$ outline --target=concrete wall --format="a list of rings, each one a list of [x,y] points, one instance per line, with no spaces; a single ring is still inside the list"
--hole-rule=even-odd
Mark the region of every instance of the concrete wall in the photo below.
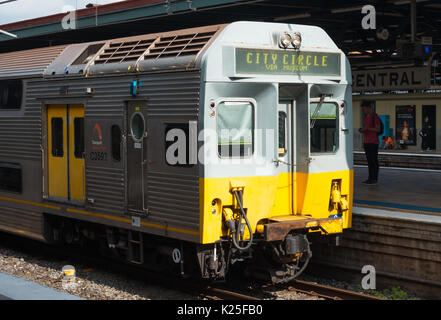
[[[441,299],[441,216],[362,208],[354,207],[353,224],[352,228],[344,231],[341,246],[328,246],[313,240],[311,266],[307,269],[309,273],[315,273],[328,277],[360,284],[364,275],[361,271],[363,266],[370,265],[375,267],[376,273],[376,288],[381,290],[387,288],[399,286],[408,292],[422,298]]]

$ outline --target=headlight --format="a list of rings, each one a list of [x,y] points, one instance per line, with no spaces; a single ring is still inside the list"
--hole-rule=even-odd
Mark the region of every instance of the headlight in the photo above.
[[[285,33],[281,35],[280,40],[280,45],[285,48],[286,48],[291,44],[292,38],[290,34],[286,33]]]
[[[293,35],[292,40],[292,44],[295,49],[299,49],[301,45],[302,39],[300,33],[295,32]]]

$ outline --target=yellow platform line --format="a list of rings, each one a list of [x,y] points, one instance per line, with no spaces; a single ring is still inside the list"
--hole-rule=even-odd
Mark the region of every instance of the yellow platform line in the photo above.
[[[368,208],[373,209],[380,209],[392,211],[403,212],[418,214],[433,215],[437,216],[441,215],[441,213],[431,212],[425,211],[411,210],[402,208],[398,208],[388,207],[376,205],[362,204],[357,204],[353,206],[355,206]]]

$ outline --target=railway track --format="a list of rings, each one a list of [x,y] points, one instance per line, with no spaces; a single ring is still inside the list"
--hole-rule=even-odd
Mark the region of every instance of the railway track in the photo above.
[[[258,301],[262,299],[256,297],[228,290],[218,288],[210,286],[203,286],[195,289],[195,291],[201,292],[199,296],[204,299],[213,300],[222,300],[243,301]]]
[[[305,281],[299,280],[294,280],[289,283],[288,289],[298,292],[323,298],[329,300],[385,300],[385,299],[374,296],[352,291],[342,289],[324,285]]]
[[[12,249],[24,252],[29,255],[42,259],[56,256],[62,259],[68,259],[82,264],[86,263],[95,267],[101,268],[127,274],[139,281],[147,281],[172,289],[188,293],[201,299],[212,300],[251,301],[263,300],[255,296],[241,293],[207,284],[193,279],[187,279],[175,278],[141,268],[137,266],[120,263],[102,257],[98,257],[88,252],[79,252],[76,250],[67,250],[59,247],[46,245],[46,244],[8,234],[1,233],[0,238],[7,241]],[[299,280],[292,280],[284,289],[295,291],[309,295],[320,297],[325,299],[340,300],[382,300],[379,298],[364,294]]]
[[[319,297],[328,300],[387,300],[385,299],[370,295],[329,286],[306,281],[300,280],[294,280],[289,282],[286,289],[311,296]],[[205,291],[205,296],[207,299],[220,300],[246,300],[257,301],[262,299],[256,297],[230,291],[213,287],[209,287],[200,290]]]

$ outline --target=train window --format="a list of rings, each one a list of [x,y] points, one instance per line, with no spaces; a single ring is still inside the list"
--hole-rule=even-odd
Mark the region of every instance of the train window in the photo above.
[[[21,165],[16,163],[0,162],[0,190],[2,191],[20,193],[22,192],[22,170]]]
[[[111,144],[112,158],[117,162],[121,161],[121,130],[119,126],[117,125],[112,125],[111,130]]]
[[[4,81],[0,81],[0,109],[20,109],[22,101],[23,84],[21,80],[6,80]]]
[[[338,130],[338,108],[337,104],[330,102],[324,102],[320,107],[320,104],[316,102],[310,104],[310,117],[311,121],[310,134],[310,153],[333,153],[337,151],[339,145]]]
[[[144,119],[140,113],[138,112],[139,113],[134,113],[131,119],[131,130],[132,138],[137,142],[141,140],[144,134],[145,130]]]
[[[254,108],[252,103],[246,101],[242,102],[227,101],[219,103],[218,108],[217,131],[218,137],[218,152],[221,157],[247,157],[252,155],[254,151],[254,139],[253,135],[254,127]]]
[[[287,139],[286,130],[287,126],[286,125],[287,120],[287,116],[285,112],[281,111],[279,111],[279,125],[278,123],[279,139],[278,148],[279,156],[283,157],[286,153],[287,149],[286,137]]]
[[[61,118],[52,118],[51,122],[52,132],[52,156],[57,157],[63,157],[64,153],[63,138],[63,119]]]
[[[75,118],[74,121],[74,154],[76,158],[84,158],[84,118]]]

